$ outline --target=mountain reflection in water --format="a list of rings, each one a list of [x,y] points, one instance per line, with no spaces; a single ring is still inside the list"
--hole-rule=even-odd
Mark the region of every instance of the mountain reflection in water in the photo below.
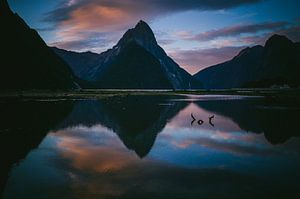
[[[0,103],[1,112],[0,141],[1,152],[0,185],[4,198],[168,198],[196,198],[200,197],[219,198],[282,198],[297,196],[299,184],[300,152],[300,142],[297,121],[300,111],[299,105],[291,105],[270,103],[261,98],[244,98],[236,96],[170,96],[131,95],[104,98],[100,100],[62,101],[21,101]],[[191,112],[198,118],[205,120],[214,114],[214,127],[207,122],[202,125],[191,125]]]

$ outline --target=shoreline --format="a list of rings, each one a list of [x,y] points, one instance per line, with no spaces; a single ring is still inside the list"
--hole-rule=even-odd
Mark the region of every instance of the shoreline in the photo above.
[[[231,95],[250,96],[254,96],[270,98],[285,98],[292,99],[296,100],[300,102],[300,89],[232,89],[198,90],[132,90],[119,89],[115,90],[111,89],[83,89],[81,90],[8,90],[0,92],[0,99],[96,99],[100,98],[117,96],[138,95],[196,95],[200,96],[205,95]]]

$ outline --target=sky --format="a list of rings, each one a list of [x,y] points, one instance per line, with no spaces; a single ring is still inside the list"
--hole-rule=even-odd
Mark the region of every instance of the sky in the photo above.
[[[158,42],[173,59],[182,67],[193,74],[209,66],[224,62],[234,57],[239,51],[248,46],[263,45],[268,37],[275,33],[284,35],[296,42],[300,42],[300,0],[183,0],[66,0],[8,0],[12,10],[18,13],[32,28],[36,29],[48,45],[79,52],[90,51],[100,53],[114,46],[127,29],[134,27],[139,20],[145,20],[153,30]]]

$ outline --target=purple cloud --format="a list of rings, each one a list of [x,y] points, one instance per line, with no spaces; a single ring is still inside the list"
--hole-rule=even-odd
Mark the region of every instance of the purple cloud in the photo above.
[[[57,27],[57,34],[58,40],[68,41],[77,40],[83,40],[87,38],[82,35],[81,32],[99,32],[106,33],[122,31],[135,25],[135,23],[141,19],[149,21],[156,17],[172,13],[181,12],[191,10],[213,10],[226,9],[248,4],[257,3],[264,0],[241,0],[215,1],[205,0],[201,1],[197,0],[188,0],[184,1],[180,0],[151,0],[151,2],[148,0],[121,0],[123,1],[115,0],[64,0],[61,6],[46,14],[43,22],[50,22]]]
[[[200,41],[208,41],[224,37],[238,36],[242,34],[250,34],[248,33],[254,34],[262,31],[273,32],[284,28],[289,24],[286,22],[265,22],[263,23],[254,24],[238,25],[232,26],[214,30],[212,30],[195,35],[186,35],[182,38],[184,39]]]
[[[170,56],[174,58],[179,64],[189,72],[193,74],[209,66],[214,65],[218,63],[224,62],[225,60],[229,60],[233,58],[238,52],[246,47],[247,46],[234,47],[236,46],[226,46],[228,47],[214,48],[205,49],[191,50],[177,50],[176,52],[170,53]]]
[[[300,40],[300,26],[290,26],[276,31],[264,33],[265,34],[254,35],[241,37],[240,40],[242,43],[251,45],[256,44],[264,45],[264,44],[268,38],[272,36],[274,34],[278,34],[287,36],[290,39],[295,42],[299,42]]]

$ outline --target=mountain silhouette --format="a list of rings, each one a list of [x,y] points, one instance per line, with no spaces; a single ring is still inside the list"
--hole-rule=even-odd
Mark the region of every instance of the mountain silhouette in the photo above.
[[[292,87],[299,86],[300,82],[298,77],[300,73],[300,61],[299,57],[300,51],[300,43],[294,43],[285,36],[278,35],[274,35],[266,41],[265,46],[259,46],[249,47],[243,50],[231,60],[202,70],[192,77],[202,82],[205,88],[230,88],[253,87],[269,87],[273,85],[282,85],[286,84]]]
[[[142,158],[148,154],[153,146],[157,136],[163,129],[169,120],[171,119],[189,103],[185,102],[167,102],[171,98],[167,96],[126,96],[122,97],[116,97],[98,100],[81,101],[75,104],[73,110],[58,128],[66,128],[79,125],[92,126],[99,124],[108,128],[115,132],[119,137],[127,148],[136,152],[137,155]]]
[[[0,16],[1,36],[0,41],[2,50],[0,63],[1,67],[0,80],[0,88],[5,89],[30,89],[34,88],[45,89],[55,89],[59,88],[68,89],[77,87],[74,80],[72,71],[69,66],[46,45],[37,32],[29,27],[21,17],[11,11],[9,6],[6,0],[0,0]]]
[[[134,28],[128,30],[113,48],[99,54],[89,52],[83,53],[77,53],[56,48],[52,49],[69,64],[77,77],[83,80],[82,83],[84,87],[109,88],[124,88],[147,89],[160,89],[164,88],[173,89],[186,89],[191,88],[191,75],[188,73],[172,60],[158,44],[153,32],[147,23],[141,20]]]

